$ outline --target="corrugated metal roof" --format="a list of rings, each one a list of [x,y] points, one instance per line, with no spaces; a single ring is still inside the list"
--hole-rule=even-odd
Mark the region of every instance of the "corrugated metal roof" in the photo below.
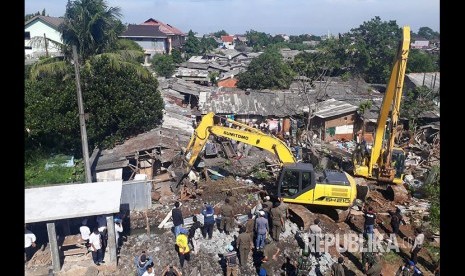
[[[317,117],[323,118],[327,118],[331,117],[348,113],[354,112],[357,110],[357,106],[344,102],[333,99],[329,99],[329,100],[324,101],[317,104],[317,111],[313,114]]]
[[[436,91],[438,91],[440,86],[440,72],[432,72],[428,73],[412,73],[406,74],[406,76],[416,87],[425,86]]]
[[[271,115],[281,117],[302,113],[305,106],[306,101],[302,100],[302,96],[295,93],[288,93],[280,91],[269,92],[249,91],[247,92],[239,89],[235,90],[231,89],[218,89],[218,92],[201,92],[199,98],[199,108],[203,114],[207,114],[209,112],[214,112],[218,114],[255,115],[267,116]]]

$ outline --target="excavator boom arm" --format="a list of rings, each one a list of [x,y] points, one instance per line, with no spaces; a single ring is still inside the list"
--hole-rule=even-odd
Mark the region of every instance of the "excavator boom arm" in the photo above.
[[[374,164],[380,164],[379,159],[382,152],[386,124],[389,113],[392,106],[392,111],[391,120],[393,125],[397,125],[399,111],[405,74],[410,43],[410,26],[404,26],[402,30],[403,32],[402,41],[400,42],[388,85],[383,100],[377,122],[377,128],[375,133],[375,137],[371,153],[368,170],[368,174],[372,176]],[[388,159],[390,159],[390,154],[392,154],[392,150],[394,138],[392,131],[391,130],[387,148]]]
[[[198,156],[207,142],[210,135],[228,138],[269,151],[277,156],[281,164],[288,163],[296,163],[297,161],[290,148],[280,139],[264,133],[259,130],[237,122],[232,120],[227,121],[246,129],[244,130],[221,126],[214,125],[214,113],[210,112],[204,116],[198,126],[195,130],[186,149],[186,160],[188,164],[187,173],[194,164]]]

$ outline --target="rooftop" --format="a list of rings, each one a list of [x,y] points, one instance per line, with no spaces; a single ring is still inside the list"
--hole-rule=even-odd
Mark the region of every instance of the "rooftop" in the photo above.
[[[327,118],[352,112],[355,112],[358,108],[357,106],[344,102],[333,99],[331,99],[318,103],[317,113],[316,111],[314,114],[317,117],[323,118]]]
[[[53,17],[47,16],[37,15],[26,22],[25,25],[26,27],[35,21],[39,20],[44,22],[50,25],[55,28],[57,28],[64,22],[64,18],[60,17]]]
[[[421,86],[425,86],[433,90],[434,91],[438,91],[440,86],[440,72],[430,72],[428,73],[412,73],[406,74],[406,78],[413,83],[417,87]]]
[[[128,25],[126,30],[122,33],[120,37],[150,37],[165,38],[168,36],[167,35],[159,30],[159,26],[147,25]]]
[[[122,186],[122,181],[111,181],[109,182],[99,182],[79,184],[70,184],[55,186],[25,189],[25,223],[29,223],[56,220],[105,214],[115,213],[120,211],[120,205]]]

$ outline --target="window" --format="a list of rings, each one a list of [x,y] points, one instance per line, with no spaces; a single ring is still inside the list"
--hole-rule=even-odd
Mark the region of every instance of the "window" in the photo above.
[[[303,172],[302,175],[302,190],[303,190],[311,186],[311,173],[309,172]]]
[[[285,171],[282,180],[281,187],[280,191],[283,196],[292,196],[296,195],[299,191],[299,172],[297,171]]]
[[[25,32],[25,40],[30,40],[30,32]]]

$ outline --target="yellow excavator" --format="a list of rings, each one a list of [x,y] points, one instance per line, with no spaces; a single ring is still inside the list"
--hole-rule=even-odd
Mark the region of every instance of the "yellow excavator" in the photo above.
[[[373,145],[370,154],[361,154],[361,152],[367,153],[367,149],[358,145],[353,157],[354,175],[376,180],[380,182],[399,184],[403,183],[405,155],[404,149],[400,148],[394,147],[394,142],[398,123],[400,106],[410,44],[410,26],[404,26],[402,30],[403,34],[392,69],[390,78],[382,103],[377,121],[377,126]],[[386,126],[388,116],[390,120],[389,126]],[[386,133],[388,137],[385,142]]]
[[[215,114],[211,112],[203,116],[194,132],[185,150],[169,169],[178,180],[177,186],[179,186],[182,180],[190,171],[209,139],[210,135],[227,138],[266,150],[274,154],[279,160],[281,168],[275,189],[269,193],[274,197],[282,197],[284,202],[293,203],[289,205],[291,210],[299,216],[304,223],[304,229],[310,221],[305,218],[307,209],[299,204],[327,206],[338,209],[340,216],[335,219],[343,221],[345,214],[341,214],[341,210],[347,210],[354,202],[357,196],[357,187],[354,179],[346,172],[331,170],[325,170],[321,175],[317,175],[312,165],[308,163],[298,163],[290,148],[280,139],[270,134],[228,118],[222,118],[235,127],[220,126],[214,123]]]

